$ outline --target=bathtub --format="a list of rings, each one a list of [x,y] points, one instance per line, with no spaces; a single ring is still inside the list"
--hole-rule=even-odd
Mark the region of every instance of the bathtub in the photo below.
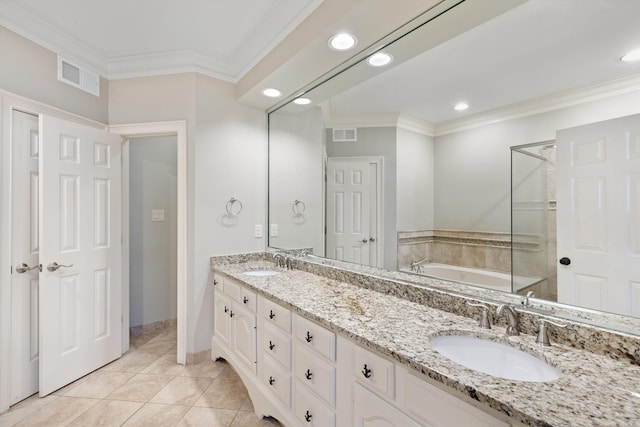
[[[420,264],[420,271],[411,271],[409,267],[403,270],[405,271],[425,276],[448,280],[510,293],[512,288],[511,283],[511,275],[507,273],[496,272],[487,270],[476,269],[451,265],[434,263]]]

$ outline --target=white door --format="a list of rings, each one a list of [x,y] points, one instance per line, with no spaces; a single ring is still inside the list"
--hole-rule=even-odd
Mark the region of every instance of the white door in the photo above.
[[[111,135],[101,130],[42,115],[40,119],[40,260],[43,270],[40,276],[40,347],[39,390],[42,397],[120,356],[122,311],[121,284],[121,144],[119,136]]]
[[[38,294],[39,272],[38,215],[38,116],[13,110],[11,115],[12,185],[11,215],[12,219],[11,236],[12,277],[11,282],[11,371],[10,406],[20,401],[38,391],[38,373],[39,357],[38,334]]]
[[[560,302],[627,315],[640,316],[640,114],[559,131],[557,135],[557,195],[558,233],[558,298]]]
[[[369,161],[356,159],[350,160],[329,158],[327,164],[327,257],[334,259],[368,265],[370,261],[370,202],[369,198],[370,186],[370,178]]]

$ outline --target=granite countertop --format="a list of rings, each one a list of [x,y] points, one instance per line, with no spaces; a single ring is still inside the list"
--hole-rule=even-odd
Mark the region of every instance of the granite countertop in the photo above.
[[[297,270],[290,271],[280,270],[281,274],[264,277],[249,276],[241,273],[251,268],[268,267],[274,269],[273,265],[262,260],[245,263],[212,265],[215,272],[242,282],[258,293],[331,330],[381,354],[385,355],[506,415],[515,421],[534,426],[640,426],[640,366],[582,350],[557,344],[547,347],[536,346],[533,335],[506,337],[503,327],[496,326],[490,330],[483,330],[478,327],[477,321],[393,296]],[[543,383],[525,382],[502,379],[468,369],[444,357],[430,347],[428,337],[445,331],[485,337],[510,344],[546,360],[561,371],[560,379]]]

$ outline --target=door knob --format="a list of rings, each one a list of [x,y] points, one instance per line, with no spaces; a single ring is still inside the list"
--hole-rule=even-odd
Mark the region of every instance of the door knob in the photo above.
[[[50,272],[52,272],[56,271],[61,267],[73,267],[73,264],[67,265],[63,265],[56,263],[58,262],[53,262],[47,266],[47,270]]]
[[[565,266],[570,264],[571,262],[570,258],[566,257],[562,257],[559,261],[560,264],[565,265]]]
[[[39,267],[41,272],[41,265],[35,265],[32,267],[25,263],[21,263],[20,265],[15,268],[16,272],[20,274],[33,270]]]

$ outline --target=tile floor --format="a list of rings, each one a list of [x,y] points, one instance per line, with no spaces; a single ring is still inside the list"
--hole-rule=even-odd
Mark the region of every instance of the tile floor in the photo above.
[[[259,419],[255,414],[246,389],[230,365],[223,361],[209,361],[196,365],[185,366],[176,364],[176,333],[174,327],[131,338],[131,348],[123,357],[44,398],[35,395],[15,405],[8,411],[0,416],[0,427],[21,426],[149,426],[271,427],[280,426],[274,419]]]

